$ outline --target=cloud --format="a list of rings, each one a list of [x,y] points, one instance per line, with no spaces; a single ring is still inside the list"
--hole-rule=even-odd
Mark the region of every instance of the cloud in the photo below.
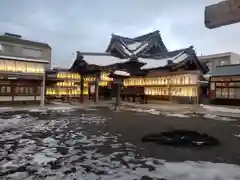
[[[187,47],[193,44],[198,54],[207,54],[230,51],[236,52],[240,53],[239,47],[240,43],[238,39],[240,24],[231,25],[217,29],[211,30],[204,27],[204,10],[205,6],[213,3],[219,2],[219,0],[203,0],[199,1],[187,0],[160,0],[153,0],[149,1],[143,0],[123,0],[119,1],[113,0],[106,0],[102,1],[96,0],[73,0],[69,1],[61,0],[37,0],[33,1],[29,0],[13,1],[5,0],[1,0],[0,13],[0,27],[1,33],[10,32],[20,34],[25,38],[39,41],[48,42],[52,47],[53,51],[52,53],[53,65],[65,67],[70,66],[77,50],[91,52],[104,52],[109,42],[112,32],[126,36],[133,37],[159,29],[164,42],[170,50]]]

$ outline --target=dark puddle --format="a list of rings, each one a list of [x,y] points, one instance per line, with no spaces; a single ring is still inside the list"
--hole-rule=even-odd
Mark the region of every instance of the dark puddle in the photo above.
[[[181,130],[173,130],[175,131],[157,133],[153,134],[150,134],[142,137],[142,142],[152,142],[156,143],[160,145],[182,146],[193,146],[198,147],[211,146],[215,146],[220,144],[219,140],[206,134],[202,134],[195,131]]]

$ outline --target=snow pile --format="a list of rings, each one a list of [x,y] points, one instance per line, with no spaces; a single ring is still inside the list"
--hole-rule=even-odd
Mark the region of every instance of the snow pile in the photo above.
[[[172,113],[163,113],[163,115],[171,117],[176,117],[183,118],[187,118],[190,116],[184,115],[186,114]]]
[[[33,162],[38,164],[41,165],[46,165],[50,162],[53,162],[57,160],[57,158],[53,158],[53,157],[46,156],[46,154],[42,153],[38,153],[34,155]]]
[[[14,127],[15,128],[22,125],[30,122],[36,119],[32,117],[31,117],[28,115],[21,114],[19,115],[13,115],[12,117],[8,118],[0,119],[0,130],[3,129],[10,128]]]
[[[223,117],[211,114],[206,114],[202,117],[209,119],[217,120],[222,121],[236,121],[236,119],[231,118],[227,117]]]
[[[145,109],[137,108],[134,108],[130,109],[125,109],[123,110],[128,110],[136,112],[145,113],[156,115],[162,115],[170,117],[186,118],[190,117],[189,116],[184,114],[176,113],[161,112],[155,109]]]
[[[238,138],[240,138],[240,134],[235,134],[234,136]]]
[[[212,106],[206,105],[202,105],[200,106],[209,111],[223,112],[230,113],[240,113],[240,109],[235,109],[223,107]]]
[[[50,107],[46,108],[32,109],[28,111],[31,112],[45,112],[52,111],[61,113],[62,112],[69,112],[74,111],[78,108],[74,108],[70,106],[58,106],[56,107]]]
[[[160,115],[161,113],[161,112],[154,109],[148,109],[134,108],[129,108],[131,109],[127,108],[124,108],[124,110],[138,112],[142,113],[146,113],[156,115]]]

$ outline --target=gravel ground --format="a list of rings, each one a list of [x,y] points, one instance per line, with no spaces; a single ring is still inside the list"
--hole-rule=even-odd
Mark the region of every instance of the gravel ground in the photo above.
[[[227,179],[231,180],[240,179],[240,167],[235,164],[240,164],[238,151],[240,143],[238,138],[233,134],[240,134],[240,126],[238,121],[227,122],[208,119],[199,116],[195,117],[190,116],[170,117],[166,115],[154,115],[146,113],[126,111],[114,112],[108,108],[101,108],[84,110],[62,107],[42,110],[40,109],[31,109],[28,111],[15,111],[0,113],[0,179],[7,180],[18,180],[22,179],[31,180],[90,180],[162,180],[166,179],[173,180],[213,180],[217,179],[222,180]],[[222,142],[221,146],[201,149],[197,148],[190,148],[170,147],[157,145],[150,143],[141,143],[141,137],[149,133],[165,131],[174,129],[181,129],[196,130],[200,132],[204,132],[217,138]]]

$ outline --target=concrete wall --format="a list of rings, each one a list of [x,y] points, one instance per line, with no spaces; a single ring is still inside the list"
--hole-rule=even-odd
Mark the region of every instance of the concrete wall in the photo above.
[[[237,62],[240,56],[239,54],[233,53],[222,53],[220,54],[209,55],[203,56],[199,56],[200,61],[201,61],[205,62],[208,66],[210,70],[212,70],[216,68],[216,66],[220,66],[223,64],[221,64],[224,60],[224,64],[222,65],[235,64],[240,62]]]
[[[44,47],[40,47],[25,45],[13,43],[8,42],[0,41],[0,44],[4,46],[5,45],[10,45],[14,46],[14,48],[13,52],[1,52],[0,50],[0,55],[8,56],[12,56],[26,58],[30,58],[34,60],[35,59],[48,61],[50,63],[45,65],[46,68],[50,68],[51,64],[51,48]],[[23,54],[23,48],[27,48],[37,50],[41,50],[42,52],[42,56],[40,57],[28,57]]]
[[[240,64],[240,54],[235,53],[231,53],[231,57],[230,60],[231,64]]]

